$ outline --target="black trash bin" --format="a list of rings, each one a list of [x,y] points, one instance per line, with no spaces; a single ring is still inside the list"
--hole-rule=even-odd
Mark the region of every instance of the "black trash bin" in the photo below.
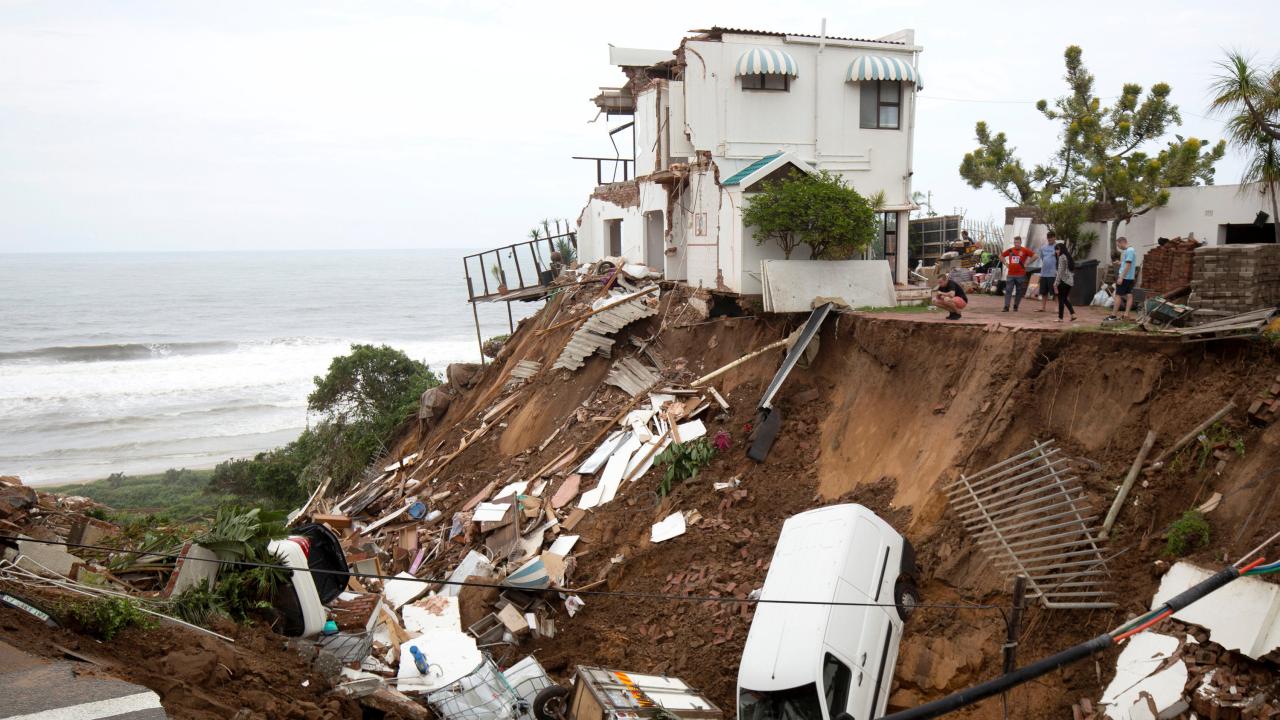
[[[1098,291],[1098,269],[1099,261],[1094,259],[1077,262],[1074,277],[1075,282],[1070,293],[1070,300],[1074,306],[1087,306]]]

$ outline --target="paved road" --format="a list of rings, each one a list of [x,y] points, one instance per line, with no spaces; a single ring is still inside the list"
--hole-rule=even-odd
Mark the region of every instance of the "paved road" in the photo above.
[[[144,687],[109,678],[76,675],[76,667],[85,668],[84,664],[48,660],[31,655],[0,641],[0,720],[158,720],[167,718],[157,695]]]

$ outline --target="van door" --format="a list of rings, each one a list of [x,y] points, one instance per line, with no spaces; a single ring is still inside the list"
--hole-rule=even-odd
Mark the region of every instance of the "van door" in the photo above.
[[[854,674],[849,660],[838,656],[831,648],[827,648],[824,654],[822,670],[822,691],[828,720],[833,720],[845,711],[854,715],[855,720],[862,720],[850,704],[854,679]]]
[[[855,523],[853,538],[845,562],[844,579],[870,599],[876,596],[878,589],[877,583],[880,577],[887,547],[884,535],[880,528],[866,518],[858,517]]]
[[[858,708],[850,712],[858,718],[876,718],[880,716],[881,708],[887,706],[887,697],[894,674],[897,655],[892,624],[886,612],[872,612],[867,615],[868,623],[864,625],[863,642],[855,659],[855,678],[860,672],[862,683],[856,685],[851,707]]]

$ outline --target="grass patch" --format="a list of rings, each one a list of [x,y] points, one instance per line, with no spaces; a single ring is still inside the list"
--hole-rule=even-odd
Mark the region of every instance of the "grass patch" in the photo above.
[[[148,628],[154,627],[156,623],[152,617],[142,612],[129,598],[109,597],[73,603],[67,609],[67,615],[86,632],[104,641],[109,641],[126,628],[133,626]]]
[[[1188,510],[1170,526],[1166,540],[1166,554],[1175,557],[1181,557],[1197,549],[1207,546],[1210,542],[1211,528],[1208,522],[1202,513],[1196,510]]]
[[[41,487],[41,491],[83,496],[110,507],[117,512],[101,518],[123,523],[138,516],[148,516],[162,520],[183,521],[215,515],[220,505],[245,501],[232,493],[210,491],[209,485],[213,470],[171,469],[162,473],[132,476],[117,472],[104,479],[84,483]]]

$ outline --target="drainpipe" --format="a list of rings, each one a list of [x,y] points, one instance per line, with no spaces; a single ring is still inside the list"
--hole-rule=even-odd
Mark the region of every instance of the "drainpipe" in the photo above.
[[[907,249],[909,245],[909,212],[906,212],[908,219],[904,224],[901,217],[902,213],[899,214],[897,245],[895,259],[898,266],[895,270],[896,279],[905,284],[910,284],[910,265]],[[907,161],[906,165],[907,171],[904,177],[904,196],[907,203],[911,204],[911,184],[913,173],[914,124],[916,112],[918,88],[914,82],[911,89],[910,110],[908,124]],[[918,79],[919,76],[918,65],[918,51],[913,51],[912,67]]]
[[[821,159],[819,124],[819,94],[821,87],[820,77],[821,71],[821,60],[825,44],[826,18],[822,18],[817,54],[815,59],[814,86],[814,109],[813,113],[814,131],[814,164],[821,170]]]

